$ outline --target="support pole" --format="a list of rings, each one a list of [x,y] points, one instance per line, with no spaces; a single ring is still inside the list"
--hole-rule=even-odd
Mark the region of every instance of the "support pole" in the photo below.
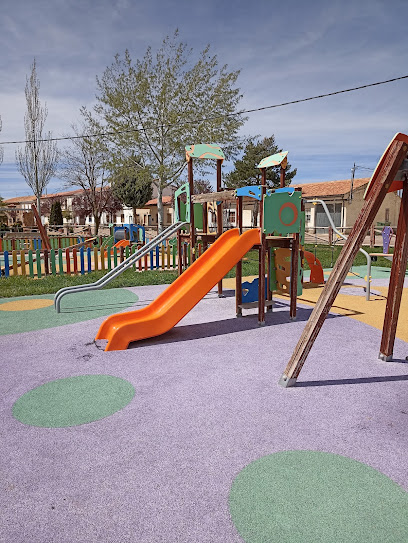
[[[297,300],[298,276],[299,249],[300,247],[300,237],[299,233],[295,233],[291,241],[291,266],[290,289],[290,320],[296,320]]]
[[[281,166],[280,171],[280,188],[284,188],[285,186],[285,173],[286,169]]]
[[[207,238],[208,230],[208,204],[209,203],[205,202],[201,205],[203,205],[203,240],[202,238],[203,244],[203,252],[207,250],[208,246]]]
[[[242,303],[242,258],[236,265],[236,317],[242,317],[242,309],[240,306]],[[240,234],[242,234],[243,217],[242,216],[243,209],[242,200],[242,196],[237,197],[237,224]]]
[[[261,191],[260,214],[261,242],[259,252],[259,280],[258,303],[258,325],[261,326],[265,325],[265,273],[266,241],[266,237],[263,231],[264,213],[264,207],[263,205],[266,192],[266,168],[261,168],[262,182]]]
[[[283,387],[294,386],[297,378],[331,307],[338,293],[370,226],[374,219],[403,160],[407,156],[408,145],[402,141],[394,140],[391,145],[375,178],[370,192],[349,236],[346,241],[326,284],[316,304],[287,366],[279,382]]]
[[[221,201],[217,206],[217,237],[220,237],[223,233],[223,202]],[[217,158],[217,178],[216,183],[217,187],[217,192],[221,192],[221,172],[222,160]],[[218,283],[218,296],[223,298],[223,293],[222,278]]]
[[[400,307],[407,263],[408,255],[408,182],[406,178],[404,185],[398,222],[396,238],[389,285],[385,315],[380,349],[379,358],[385,361],[392,360],[393,351]]]
[[[192,197],[194,193],[193,170],[193,159],[190,157],[188,164],[188,178],[190,193],[190,200],[189,204],[190,210],[190,245],[191,263],[193,263],[195,259],[195,245],[196,237],[195,232],[194,209],[194,205]]]

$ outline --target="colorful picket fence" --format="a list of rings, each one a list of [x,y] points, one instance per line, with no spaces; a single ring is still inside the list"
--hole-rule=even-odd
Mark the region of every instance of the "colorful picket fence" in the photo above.
[[[36,238],[20,238],[0,239],[0,252],[18,250],[16,251],[27,250],[32,250],[34,251],[42,249],[42,241],[40,237]],[[58,237],[49,237],[51,248],[54,249],[64,249],[73,245],[84,242],[86,238],[75,236],[58,236]]]
[[[41,251],[38,247],[36,250],[16,249],[11,251],[7,250],[0,254],[1,278],[19,275],[23,275],[35,278],[40,278],[45,275],[82,275],[97,270],[104,270],[109,271],[127,258],[137,250],[136,246],[128,247],[100,248],[96,247],[55,249]],[[168,243],[165,245],[157,246],[133,265],[134,271],[176,269],[178,265],[177,245]],[[184,268],[191,264],[191,252],[189,244],[183,243],[181,259]],[[198,245],[195,251],[198,257],[201,253],[201,245]]]

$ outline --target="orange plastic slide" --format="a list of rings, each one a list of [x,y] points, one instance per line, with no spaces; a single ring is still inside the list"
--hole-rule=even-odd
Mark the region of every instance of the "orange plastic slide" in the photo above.
[[[324,278],[324,274],[321,263],[320,263],[319,259],[314,256],[314,254],[308,251],[304,251],[304,256],[310,268],[310,283],[320,284],[325,282]]]
[[[252,229],[240,235],[238,229],[233,229],[226,232],[188,268],[163,292],[150,304],[142,309],[113,315],[105,320],[97,333],[96,340],[109,340],[104,351],[125,350],[131,342],[160,335],[168,331],[180,321],[254,245],[260,242],[260,229]]]

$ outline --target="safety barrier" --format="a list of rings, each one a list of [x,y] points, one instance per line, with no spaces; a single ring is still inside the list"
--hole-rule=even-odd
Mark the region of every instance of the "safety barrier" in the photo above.
[[[66,248],[43,250],[37,245],[36,249],[24,249],[6,250],[0,254],[1,277],[5,278],[18,275],[39,278],[48,275],[83,275],[96,270],[110,271],[137,251],[136,245],[129,247],[100,248],[96,247]],[[178,264],[177,245],[166,242],[155,247],[133,265],[134,271],[177,269]],[[190,244],[182,243],[182,258],[183,266],[189,266],[191,259]],[[197,245],[195,252],[199,256],[202,250],[201,245]],[[77,243],[77,238],[72,239]]]

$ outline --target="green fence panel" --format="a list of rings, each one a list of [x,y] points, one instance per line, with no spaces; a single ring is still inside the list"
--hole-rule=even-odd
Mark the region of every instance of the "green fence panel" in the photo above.
[[[59,275],[63,275],[64,274],[63,263],[63,251],[62,249],[58,249],[58,259]]]
[[[42,274],[41,269],[41,257],[40,250],[37,249],[36,254],[36,260],[37,274],[38,278],[41,278]]]
[[[50,254],[50,260],[51,274],[55,276],[56,275],[56,271],[55,254],[55,250],[56,249],[52,248]]]

